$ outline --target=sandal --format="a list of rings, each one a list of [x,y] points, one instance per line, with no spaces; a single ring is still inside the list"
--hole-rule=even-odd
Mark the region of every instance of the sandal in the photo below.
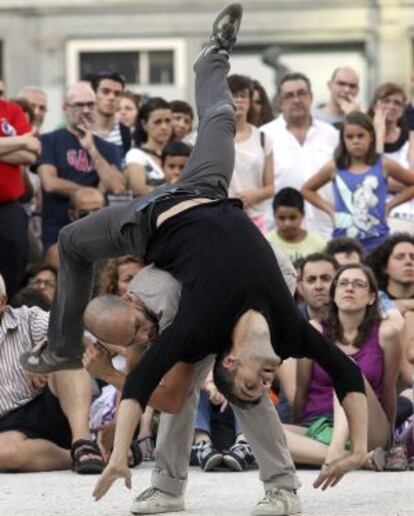
[[[79,439],[73,443],[71,448],[72,470],[73,471],[79,474],[101,474],[105,467],[105,463],[98,445],[94,441],[86,439]],[[93,455],[95,457],[82,460],[82,458],[89,455]]]
[[[407,453],[405,445],[401,443],[392,445],[388,452],[385,467],[385,471],[403,471],[407,470],[408,463],[407,458]]]
[[[368,459],[367,464],[365,469],[368,469],[374,471],[384,471],[386,460],[386,453],[384,449],[380,447],[378,447],[368,453]]]

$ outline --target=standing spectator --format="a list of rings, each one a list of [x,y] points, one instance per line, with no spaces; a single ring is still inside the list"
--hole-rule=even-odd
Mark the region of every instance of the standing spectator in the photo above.
[[[171,140],[164,148],[162,154],[162,166],[164,173],[166,183],[175,183],[180,176],[186,164],[191,153],[192,149],[189,145],[179,140]]]
[[[357,96],[359,92],[359,77],[356,71],[349,67],[339,67],[334,70],[331,78],[327,84],[330,94],[329,102],[324,107],[317,109],[314,113],[316,118],[332,125],[339,129],[346,116],[353,111],[359,110],[359,104],[357,100]]]
[[[259,81],[253,79],[253,93],[251,107],[248,117],[248,122],[257,127],[259,127],[272,121],[274,117],[270,101],[266,92],[264,88]]]
[[[117,146],[122,157],[122,159],[131,147],[131,133],[129,128],[121,122],[117,122],[117,115],[120,105],[120,99],[125,87],[125,78],[117,72],[101,72],[92,77],[91,84],[96,96],[96,116],[93,125],[94,133],[104,140]]]
[[[164,182],[164,173],[161,166],[162,151],[172,136],[172,114],[170,106],[164,99],[157,97],[151,98],[141,106],[137,120],[137,125],[135,133],[137,141],[141,142],[141,147],[132,149],[126,154],[127,174],[129,185],[135,197],[148,193]]]
[[[40,154],[41,146],[39,141],[31,132],[30,126],[22,109],[18,106],[0,97],[0,273],[3,275],[10,297],[17,291],[26,266],[28,253],[28,222],[26,213],[19,201],[24,192],[23,176],[21,166],[34,164]]]
[[[281,81],[278,90],[278,99],[281,112],[277,119],[263,126],[262,130],[269,136],[273,144],[273,149],[276,192],[285,187],[292,187],[300,190],[305,182],[327,162],[331,159],[338,140],[338,133],[331,125],[313,118],[311,114],[311,107],[313,98],[309,79],[301,73],[287,74]],[[308,204],[305,209],[306,213],[305,222],[306,228],[315,232],[326,238],[331,236],[333,225],[329,217]],[[333,200],[333,188],[329,185],[320,192],[327,200]]]
[[[377,154],[375,131],[370,118],[361,112],[354,112],[346,117],[340,131],[340,143],[335,153],[334,159],[327,163],[316,175],[306,182],[302,189],[303,196],[316,207],[331,216],[335,226],[333,237],[348,237],[357,238],[366,251],[370,251],[383,242],[387,236],[389,229],[386,222],[386,214],[389,210],[414,196],[414,174],[394,161]],[[392,178],[410,187],[395,196],[387,205],[386,200],[388,178]],[[323,186],[331,182],[334,186],[334,204],[327,201],[316,192]]]
[[[174,137],[179,140],[182,140],[187,143],[194,143],[191,141],[191,134],[193,129],[193,125],[194,115],[193,110],[190,104],[184,101],[178,100],[170,102],[172,114],[172,128]]]
[[[129,129],[131,133],[132,140],[134,143],[134,136],[137,118],[139,110],[141,98],[140,94],[133,93],[129,91],[123,91],[120,96],[119,105],[119,110],[117,115],[121,126],[123,125]]]
[[[27,86],[22,89],[18,94],[18,98],[26,100],[31,108],[33,112],[33,119],[32,128],[35,134],[38,135],[44,122],[47,112],[48,108],[47,101],[47,95],[43,90],[36,86]]]
[[[373,120],[377,141],[377,151],[384,154],[404,167],[412,171],[414,167],[414,145],[411,140],[414,134],[406,123],[412,119],[404,116],[404,111],[407,100],[405,90],[397,84],[389,82],[381,85],[374,91],[374,97],[368,112]],[[414,231],[414,201],[408,201],[395,208],[390,212],[388,220],[391,232]],[[405,186],[395,181],[390,181],[388,185],[388,191],[393,195],[401,191]],[[411,128],[414,129],[414,123]]]
[[[269,138],[256,127],[248,123],[247,119],[251,104],[253,89],[252,81],[247,77],[235,74],[228,77],[228,83],[236,109],[235,161],[234,171],[229,188],[229,196],[236,197],[240,199],[246,212],[262,233],[267,233],[266,206],[265,201],[273,196],[274,188],[273,160],[272,145]]]
[[[273,200],[273,212],[276,228],[266,235],[267,238],[272,246],[280,249],[285,252],[293,263],[303,258],[309,254],[322,251],[326,245],[326,241],[317,234],[302,228],[302,223],[305,216],[304,200],[302,194],[294,188],[287,187],[279,191],[275,196]]]
[[[124,192],[124,179],[120,171],[120,163],[119,154],[114,145],[106,142],[92,133],[92,128],[94,121],[95,94],[88,84],[81,82],[68,87],[65,97],[64,110],[67,120],[67,127],[42,135],[42,152],[38,166],[38,173],[42,182],[43,199],[42,239],[45,252],[57,241],[59,230],[70,222],[68,212],[70,195],[83,186],[99,187],[101,191],[117,194]]]

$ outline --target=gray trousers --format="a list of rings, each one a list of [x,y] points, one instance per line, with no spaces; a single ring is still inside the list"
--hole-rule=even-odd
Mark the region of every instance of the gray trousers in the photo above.
[[[144,257],[149,234],[148,223],[150,206],[162,198],[186,195],[197,197],[203,196],[215,199],[226,198],[234,166],[234,144],[235,118],[232,98],[227,85],[227,76],[229,68],[227,56],[220,54],[211,54],[198,61],[195,67],[196,79],[196,101],[200,122],[197,140],[186,166],[177,183],[160,188],[125,205],[105,208],[67,226],[61,230],[59,237],[59,249],[60,265],[58,283],[51,311],[48,335],[48,347],[60,357],[80,357],[83,352],[82,340],[83,332],[83,314],[92,292],[93,266],[95,261],[130,254],[140,257]]]
[[[195,417],[199,394],[199,390],[212,366],[215,356],[209,356],[197,364],[192,387],[192,393],[180,413],[176,415],[162,413],[159,425],[155,455],[155,464],[152,476],[152,486],[175,496],[181,495],[185,488],[189,465],[189,459],[194,432]],[[247,410],[243,410],[231,404],[231,406],[250,445],[259,467],[261,480],[264,484],[265,490],[272,487],[283,488],[290,490],[297,489],[300,485],[291,456],[287,448],[286,438],[277,412],[268,396],[263,396],[259,405]]]

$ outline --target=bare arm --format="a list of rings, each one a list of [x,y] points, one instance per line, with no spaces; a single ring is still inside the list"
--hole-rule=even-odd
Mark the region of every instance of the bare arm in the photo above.
[[[19,165],[31,165],[35,163],[40,153],[41,147],[40,141],[30,133],[19,136],[0,138],[0,161],[5,163]]]
[[[395,424],[397,405],[397,399],[396,384],[402,358],[401,335],[401,327],[391,317],[381,322],[379,333],[379,342],[384,355],[384,367],[382,393],[382,405],[389,421],[393,428]]]
[[[400,192],[395,195],[387,205],[387,212],[398,205],[410,200],[414,197],[414,173],[403,167],[395,161],[384,157],[384,171],[386,176],[409,188],[403,188]]]
[[[308,389],[311,378],[313,361],[307,358],[297,359],[296,370],[296,387],[293,405],[293,422],[297,424],[301,422],[305,405],[306,403]]]
[[[332,218],[334,218],[334,209],[332,205],[318,194],[317,191],[318,190],[333,179],[335,172],[335,166],[333,160],[324,165],[321,169],[305,183],[301,191],[305,199],[316,207],[328,214]]]
[[[179,362],[170,369],[158,386],[154,391],[151,396],[149,403],[154,409],[170,413],[178,413],[182,408],[188,396],[193,377],[195,367],[194,364]]]
[[[133,192],[133,196],[135,197],[146,194],[153,190],[151,186],[146,183],[146,176],[144,168],[142,165],[135,163],[129,163],[126,168],[127,179],[129,186]]]
[[[59,178],[56,167],[52,165],[45,164],[38,167],[38,172],[42,185],[43,189],[48,193],[52,193],[64,197],[68,197],[78,189],[81,188],[82,185],[66,179]]]
[[[101,185],[105,192],[109,192],[118,195],[125,193],[125,181],[122,173],[109,163],[106,160],[94,145],[88,152],[92,160],[93,165],[99,177]]]

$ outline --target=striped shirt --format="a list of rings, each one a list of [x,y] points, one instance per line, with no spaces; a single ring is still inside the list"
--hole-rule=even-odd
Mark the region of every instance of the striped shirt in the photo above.
[[[41,393],[43,389],[33,391],[29,389],[24,371],[20,365],[19,358],[22,353],[29,351],[36,345],[46,339],[49,317],[49,313],[44,311],[37,307],[29,308],[25,306],[15,309],[7,306],[4,311],[0,320],[0,418],[13,410],[25,405]]]

